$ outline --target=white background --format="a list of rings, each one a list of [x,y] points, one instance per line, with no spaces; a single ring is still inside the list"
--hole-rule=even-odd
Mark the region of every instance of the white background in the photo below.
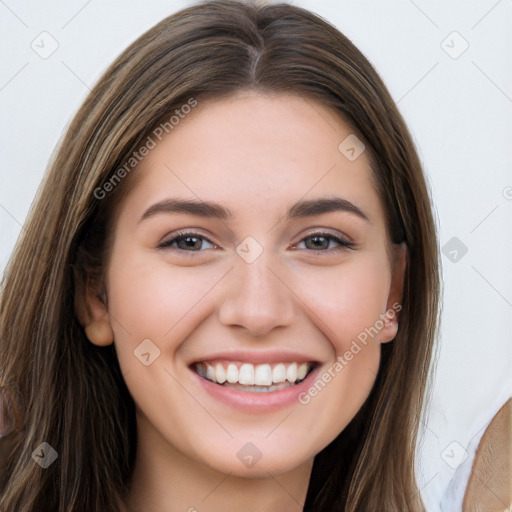
[[[440,510],[440,502],[450,483],[454,486],[460,474],[463,481],[454,498],[460,501],[476,443],[493,415],[512,391],[512,62],[512,0],[453,1],[296,0],[292,3],[313,10],[334,24],[362,50],[382,76],[412,132],[431,187],[438,220],[441,248],[455,236],[468,250],[464,256],[460,250],[448,247],[443,255],[444,295],[439,357],[431,404],[425,418],[418,465],[422,496],[429,512]],[[0,0],[0,140],[1,148],[0,183],[0,269],[4,269],[52,151],[70,119],[104,69],[132,41],[158,21],[191,2],[177,1],[81,1],[65,2]],[[58,44],[57,50],[45,60],[30,47],[45,38],[47,50],[52,41],[40,33],[46,30]]]

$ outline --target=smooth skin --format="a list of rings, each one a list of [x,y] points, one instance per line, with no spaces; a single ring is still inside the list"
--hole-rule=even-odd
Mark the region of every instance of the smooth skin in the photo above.
[[[90,341],[99,345],[114,342],[123,374],[137,409],[138,444],[132,487],[128,501],[131,510],[149,512],[192,511],[299,512],[303,507],[314,456],[336,437],[357,413],[373,386],[380,362],[380,344],[393,340],[397,331],[397,315],[386,321],[380,331],[307,405],[297,402],[275,410],[251,412],[227,405],[206,392],[189,365],[225,352],[300,354],[318,362],[321,376],[364,330],[374,325],[401,298],[406,257],[404,246],[389,244],[382,204],[375,188],[367,152],[350,162],[337,148],[353,130],[335,113],[319,104],[296,96],[244,92],[225,99],[201,103],[153,149],[138,167],[135,185],[121,204],[106,272],[108,309],[91,293],[87,333],[112,331],[112,337],[89,334]],[[288,211],[296,202],[336,198],[350,202],[366,216],[343,210],[289,218]],[[230,211],[230,218],[219,218],[150,207],[167,200],[209,201]],[[151,365],[143,365],[133,352],[147,338],[161,351]],[[250,236],[262,247],[261,255],[248,264],[235,249]],[[236,456],[246,443],[254,444],[262,458],[250,468]]]

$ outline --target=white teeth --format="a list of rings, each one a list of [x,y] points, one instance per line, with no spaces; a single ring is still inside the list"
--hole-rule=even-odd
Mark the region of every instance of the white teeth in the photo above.
[[[274,383],[281,383],[285,381],[286,379],[286,369],[284,364],[280,363],[274,367],[274,368],[272,372],[272,379]]]
[[[311,368],[311,363],[306,362],[302,363],[297,363],[277,363],[273,367],[269,364],[254,365],[249,363],[244,363],[238,368],[237,364],[231,363],[227,364],[227,369],[222,363],[218,363],[214,366],[208,363],[203,363],[196,365],[196,371],[203,377],[213,382],[220,384],[228,383],[231,384],[239,384],[243,386],[261,386],[266,387],[286,383],[293,384],[304,379]]]
[[[297,379],[297,364],[295,363],[291,363],[293,364],[289,365],[286,371],[286,378],[290,383],[294,383]]]
[[[238,382],[239,374],[238,370],[235,364],[229,364],[227,369],[226,378],[229,383],[234,383]]]
[[[271,368],[269,364],[263,364],[257,366],[255,371],[254,378],[254,384],[264,386],[268,386],[272,384],[272,372]]]
[[[239,372],[239,376],[238,383],[245,385],[251,385],[258,384],[258,382],[255,382],[255,370],[253,364],[243,364],[240,368]]]
[[[206,367],[206,377],[207,379],[212,381],[215,380],[215,372],[216,374],[214,367],[209,364],[207,364]]]
[[[222,364],[218,363],[215,368],[215,379],[217,383],[221,384],[225,382],[226,380],[226,374],[224,368]]]
[[[303,363],[298,367],[297,374],[297,380],[301,380],[305,378],[307,374],[308,370],[308,363]]]

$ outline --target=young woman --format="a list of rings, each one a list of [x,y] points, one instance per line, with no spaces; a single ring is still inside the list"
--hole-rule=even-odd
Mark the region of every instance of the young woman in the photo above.
[[[438,310],[438,268],[436,234],[423,173],[407,129],[382,81],[364,56],[336,29],[312,13],[287,4],[261,5],[219,0],[188,8],[162,21],[133,43],[108,69],[75,117],[57,151],[4,277],[0,314],[0,379],[4,417],[0,511],[139,511],[422,511],[414,473],[416,435],[427,384]]]

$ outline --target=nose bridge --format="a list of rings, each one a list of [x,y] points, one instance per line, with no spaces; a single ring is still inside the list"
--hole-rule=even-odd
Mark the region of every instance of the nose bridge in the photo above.
[[[255,261],[248,263],[241,258],[236,264],[236,268],[230,274],[230,282],[220,308],[220,321],[226,325],[237,325],[243,327],[255,335],[266,334],[275,327],[288,325],[292,322],[294,314],[294,306],[291,293],[279,278],[277,272],[270,268],[271,260],[264,252]]]

